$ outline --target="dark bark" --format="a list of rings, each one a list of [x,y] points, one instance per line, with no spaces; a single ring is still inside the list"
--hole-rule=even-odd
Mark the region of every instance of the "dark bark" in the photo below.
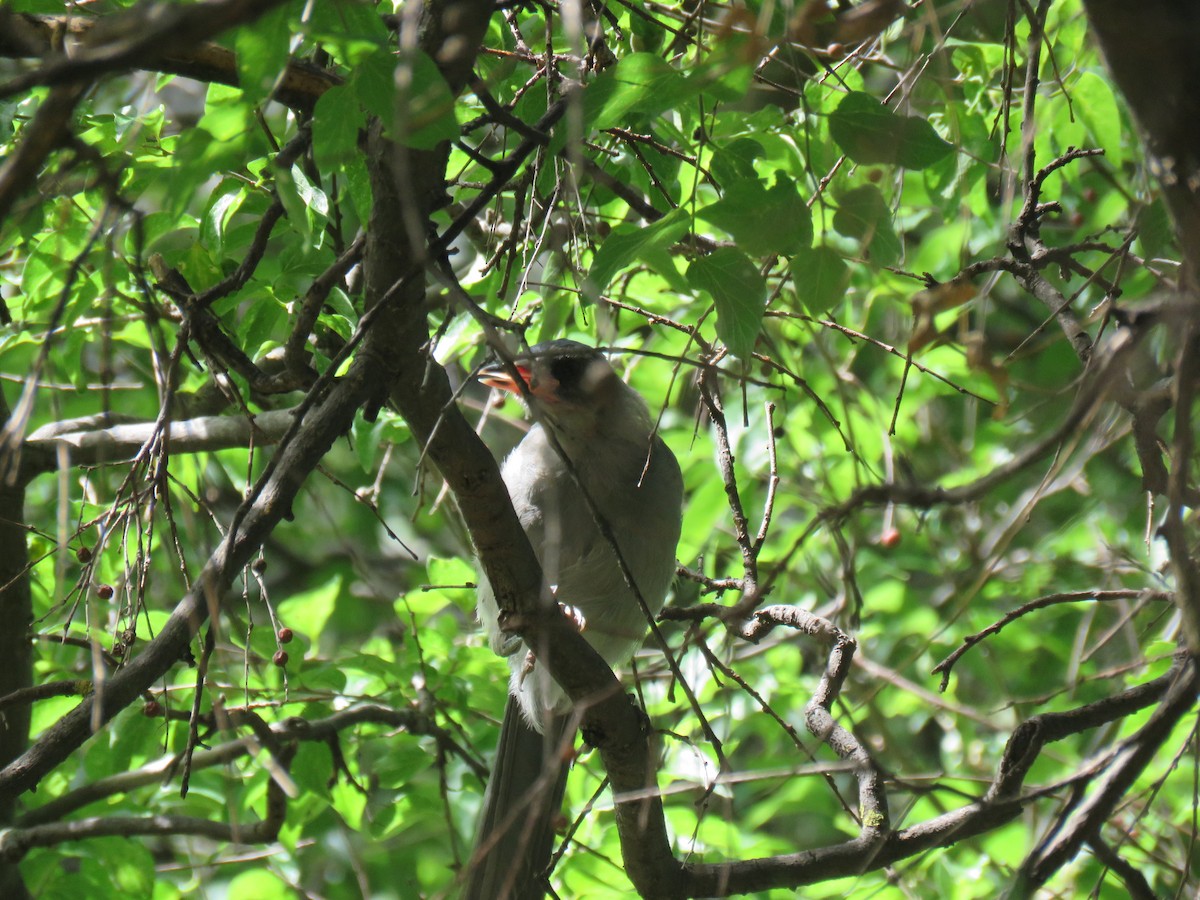
[[[32,608],[27,531],[25,527],[25,484],[14,477],[8,478],[0,474],[0,620],[5,624],[0,630],[0,697],[32,685],[32,655],[31,638]],[[0,766],[5,766],[24,751],[28,742],[31,709],[29,704],[20,704],[4,710],[0,717]],[[11,898],[26,897],[27,893],[16,863],[0,862],[0,896]],[[0,828],[12,825],[15,810],[15,797],[0,797]],[[0,422],[9,423],[10,413],[5,396],[0,389]],[[0,453],[0,473],[10,469]]]
[[[49,57],[62,35],[73,41],[83,41],[102,19],[84,16],[59,16],[0,12],[0,57],[15,58]],[[176,49],[166,54],[127,61],[127,68],[173,74],[203,82],[238,86],[237,58],[232,51],[215,43],[202,42],[185,49]],[[295,110],[311,112],[317,99],[329,88],[341,83],[340,77],[307,62],[292,61],[288,65],[272,95],[275,100]],[[65,71],[55,76],[64,79]]]
[[[1200,89],[1200,6],[1188,0],[1146,0],[1134,4],[1120,0],[1084,0],[1088,18],[1115,79],[1142,130],[1153,170],[1162,183],[1165,197],[1174,218],[1186,266],[1184,283],[1194,290],[1200,270]]]

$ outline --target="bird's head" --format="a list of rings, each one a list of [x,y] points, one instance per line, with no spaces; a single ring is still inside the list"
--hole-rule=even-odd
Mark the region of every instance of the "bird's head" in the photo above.
[[[509,369],[503,365],[491,365],[480,371],[480,380],[489,386],[515,394],[533,406],[534,419],[541,420],[566,440],[589,439],[598,436],[626,437],[629,431],[645,436],[649,429],[648,412],[639,395],[624,384],[600,352],[576,341],[561,339],[534,345],[529,352],[514,357],[513,364],[521,383],[516,380]]]

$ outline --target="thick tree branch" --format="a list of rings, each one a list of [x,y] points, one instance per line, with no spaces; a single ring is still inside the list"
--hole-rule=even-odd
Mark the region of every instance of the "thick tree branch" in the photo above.
[[[676,888],[680,866],[671,853],[661,802],[656,794],[645,795],[655,779],[641,717],[626,698],[610,669],[562,614],[539,603],[542,579],[537,560],[514,513],[494,459],[456,407],[446,376],[429,351],[423,287],[413,275],[414,266],[425,266],[423,235],[413,235],[409,222],[422,222],[439,201],[445,162],[444,154],[410,150],[389,142],[373,128],[368,149],[375,198],[369,230],[367,278],[368,304],[386,305],[377,328],[368,337],[362,355],[388,360],[392,400],[457,498],[480,559],[501,608],[521,613],[520,633],[530,646],[540,647],[539,660],[583,712],[585,732],[599,751],[617,797],[616,815],[626,868],[641,894],[658,897]],[[520,163],[542,140],[531,136],[494,172],[493,183],[505,184]],[[472,26],[485,27],[489,5],[481,2]],[[556,119],[566,108],[561,102],[554,110]],[[477,213],[474,203],[463,216]],[[464,83],[471,66],[462,67]]]
[[[260,821],[248,823],[227,823],[187,816],[167,815],[98,817],[0,831],[0,857],[9,862],[17,862],[32,848],[53,846],[68,841],[104,836],[165,836],[177,834],[198,835],[225,842],[246,844],[271,842],[276,839],[286,817],[288,797],[277,777],[268,782],[266,793],[266,814]],[[297,750],[294,744],[279,748],[274,758],[281,767],[289,766]]]
[[[22,450],[21,480],[58,469],[58,453],[65,449],[73,466],[91,466],[134,458],[159,432],[158,422],[120,424],[107,428],[60,432],[57,423],[39,429],[28,437]],[[265,411],[252,417],[238,415],[201,417],[171,422],[164,438],[167,451],[173,454],[205,452],[274,444],[280,440],[294,422],[295,409]]]
[[[0,695],[10,696],[30,689],[32,684],[32,651],[30,633],[33,617],[30,571],[29,535],[26,530],[26,483],[17,479],[9,480],[0,475],[0,618],[4,624],[0,632]],[[27,748],[32,709],[28,704],[4,711],[0,716],[0,765],[7,765]],[[0,862],[0,894],[19,900],[28,895],[17,865]],[[11,824],[15,809],[15,797],[0,798],[0,829]],[[5,393],[0,389],[0,430],[9,423],[10,411]]]
[[[1084,844],[1112,814],[1137,778],[1153,759],[1177,723],[1194,709],[1200,684],[1200,671],[1193,660],[1187,660],[1182,666],[1172,672],[1173,678],[1161,703],[1145,725],[1118,750],[1105,778],[1098,784],[1090,797],[1077,806],[1066,808],[1059,817],[1059,827],[1052,827],[1048,838],[1032,853],[1022,866],[1020,877],[1033,885],[1042,885],[1075,855]]]
[[[991,788],[981,800],[919,824],[872,840],[867,834],[838,845],[774,857],[725,863],[689,864],[685,869],[687,884],[672,896],[725,896],[807,884],[874,871],[935,847],[944,847],[984,834],[1015,819],[1025,807],[1041,798],[1041,793],[1020,795],[1021,783],[1045,744],[1111,722],[1153,704],[1185,680],[1195,689],[1193,674],[1180,678],[1178,666],[1165,676],[1102,701],[1062,713],[1048,714],[1028,720],[1010,738]],[[791,608],[770,608],[759,615],[768,614],[764,626],[778,619],[815,634],[829,634],[829,628],[814,617],[783,612]]]
[[[6,220],[17,198],[36,184],[38,174],[48,156],[57,149],[67,144],[70,133],[69,122],[76,106],[83,95],[83,87],[76,85],[62,85],[52,89],[39,107],[33,119],[23,131],[21,143],[9,154],[0,167],[0,221]]]
[[[1194,289],[1200,286],[1200,95],[1195,88],[1200,82],[1200,56],[1195,52],[1200,43],[1200,6],[1175,0],[1148,0],[1133,5],[1119,0],[1085,0],[1087,15],[1110,69],[1142,130],[1155,174],[1160,178],[1185,259],[1184,285]]]
[[[0,30],[0,56],[28,56],[39,51],[44,54],[41,65],[0,85],[0,98],[21,94],[33,87],[86,83],[106,74],[137,68],[171,72],[170,61],[186,61],[195,48],[222,32],[254,21],[286,0],[206,0],[184,5],[164,3],[137,6],[97,21],[77,17],[5,16],[7,28]],[[210,52],[203,59],[208,67],[225,60]],[[79,43],[66,53],[64,45],[68,36]]]

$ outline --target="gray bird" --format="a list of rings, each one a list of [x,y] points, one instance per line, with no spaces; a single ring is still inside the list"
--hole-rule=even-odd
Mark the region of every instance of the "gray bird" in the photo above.
[[[683,487],[678,462],[656,433],[645,400],[619,378],[600,352],[574,341],[559,340],[537,345],[515,362],[535,424],[502,465],[502,474],[516,512],[543,569],[546,591],[579,622],[583,636],[612,667],[625,663],[644,640],[648,622],[636,595],[630,588],[611,545],[596,525],[596,514],[608,525],[639,593],[653,615],[661,609],[675,569],[675,551],[680,533]],[[510,659],[510,693],[464,896],[468,898],[542,898],[544,891],[543,871],[548,859],[566,776],[569,700],[520,639],[499,631],[498,608],[489,584],[481,578],[477,610],[493,651]],[[521,387],[503,366],[493,366],[480,373],[484,384],[521,395]],[[595,516],[583,492],[594,501]]]

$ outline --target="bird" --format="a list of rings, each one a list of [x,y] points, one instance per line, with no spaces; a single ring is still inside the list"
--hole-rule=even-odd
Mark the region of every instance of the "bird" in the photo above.
[[[646,614],[661,610],[676,569],[675,555],[682,523],[683,481],[677,459],[657,432],[644,397],[622,380],[601,352],[577,341],[560,339],[539,344],[513,359],[513,366],[492,365],[479,372],[482,383],[521,396],[534,423],[500,469],[515,511],[543,569],[544,595],[563,606],[588,642],[611,667],[623,665],[643,642],[648,628]],[[549,858],[554,819],[559,814],[574,731],[571,702],[520,638],[500,630],[498,605],[486,578],[481,575],[476,608],[491,649],[510,661],[509,696],[463,895],[470,900],[508,897],[525,900],[544,896],[542,873]],[[621,558],[597,525],[597,517],[606,524]],[[626,571],[638,591],[627,584]]]

